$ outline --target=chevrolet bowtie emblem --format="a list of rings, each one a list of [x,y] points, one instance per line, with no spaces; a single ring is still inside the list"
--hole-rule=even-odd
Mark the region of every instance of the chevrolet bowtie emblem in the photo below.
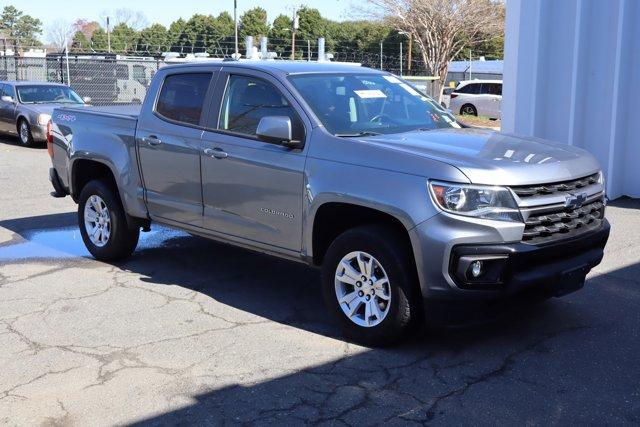
[[[582,206],[586,202],[587,198],[587,193],[583,193],[566,195],[564,206],[568,209],[576,209]]]

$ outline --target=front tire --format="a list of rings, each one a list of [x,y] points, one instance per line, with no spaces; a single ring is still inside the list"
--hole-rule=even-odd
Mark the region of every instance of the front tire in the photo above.
[[[17,129],[18,127],[18,133],[19,139],[22,145],[29,147],[33,146],[34,142],[30,127],[28,123],[25,119],[21,119],[18,124]]]
[[[394,230],[375,225],[358,227],[347,231],[336,238],[329,248],[325,256],[322,268],[322,281],[324,301],[331,317],[340,327],[348,339],[371,346],[384,346],[392,344],[406,337],[419,314],[418,289],[413,258],[410,248]]]
[[[95,258],[102,261],[113,261],[128,257],[135,250],[139,237],[139,228],[129,228],[127,222],[125,213],[121,203],[114,190],[101,181],[94,180],[86,184],[80,193],[78,208],[78,221],[82,237],[86,247]]]

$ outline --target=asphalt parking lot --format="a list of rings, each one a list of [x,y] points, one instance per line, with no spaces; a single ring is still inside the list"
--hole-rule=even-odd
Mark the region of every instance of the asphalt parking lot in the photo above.
[[[49,162],[46,150],[22,148],[13,140],[1,139],[0,150],[0,424],[84,425],[205,423],[210,424],[402,424],[595,424],[628,425],[640,423],[640,201],[616,201],[607,209],[613,230],[604,261],[589,277],[585,290],[538,305],[497,309],[469,326],[422,332],[411,341],[392,349],[369,349],[344,342],[324,314],[316,270],[162,228],[143,235],[139,249],[127,263],[104,264],[89,258],[76,228],[75,206],[70,198],[52,199],[47,174]]]

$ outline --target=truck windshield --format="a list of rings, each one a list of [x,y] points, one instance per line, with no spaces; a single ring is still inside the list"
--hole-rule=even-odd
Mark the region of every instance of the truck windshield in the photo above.
[[[25,85],[16,87],[19,101],[25,104],[48,103],[69,103],[80,104],[84,103],[83,101],[77,93],[68,87],[64,86],[32,85]]]
[[[430,130],[440,128],[459,128],[460,126],[451,115],[440,108],[430,99],[402,80],[392,75],[378,74],[304,74],[289,76],[290,80],[329,132],[337,136],[356,136],[397,133],[415,130]]]

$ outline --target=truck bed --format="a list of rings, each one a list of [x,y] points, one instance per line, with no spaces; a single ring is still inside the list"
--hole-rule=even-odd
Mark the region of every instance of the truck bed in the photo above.
[[[137,119],[141,109],[141,104],[132,104],[130,105],[99,106],[73,107],[60,107],[59,110],[87,113],[96,113],[101,115],[118,116],[122,116],[130,118]]]

